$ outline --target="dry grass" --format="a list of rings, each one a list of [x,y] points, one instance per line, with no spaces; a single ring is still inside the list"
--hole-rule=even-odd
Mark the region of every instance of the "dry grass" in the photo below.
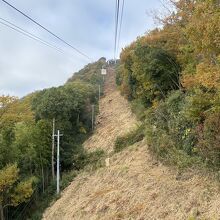
[[[97,124],[95,132],[93,136],[85,142],[84,146],[89,150],[93,150],[97,148],[100,148],[104,150],[109,153],[113,150],[115,141],[117,137],[127,133],[135,127],[137,122],[135,116],[131,112],[129,104],[120,94],[116,89],[114,85],[114,76],[113,72],[110,72],[106,79],[107,82],[105,88],[105,96],[101,99],[100,104],[100,114],[97,119],[96,124]]]
[[[133,219],[142,220],[156,220],[163,219],[167,220],[200,219],[220,219],[220,196],[217,182],[210,181],[209,177],[203,176],[189,172],[184,175],[188,178],[177,178],[177,172],[169,167],[163,165],[151,157],[144,140],[136,144],[117,154],[113,154],[110,158],[110,166],[101,168],[93,172],[85,172],[80,174],[63,193],[60,199],[53,204],[44,214],[44,220],[99,220]],[[92,150],[99,147],[110,152],[113,148],[115,138],[131,128],[136,122],[128,107],[127,102],[120,96],[118,92],[113,90],[106,95],[102,101],[101,113],[102,118],[93,137],[84,144]],[[114,96],[114,102],[113,100],[105,107],[104,103],[108,102]],[[114,103],[116,99],[119,103]],[[108,125],[103,122],[108,121]],[[111,102],[115,104],[110,106]]]
[[[95,192],[94,193],[91,197],[95,199],[98,197],[100,197],[114,190],[115,189],[110,188],[109,189],[105,189],[99,190]]]

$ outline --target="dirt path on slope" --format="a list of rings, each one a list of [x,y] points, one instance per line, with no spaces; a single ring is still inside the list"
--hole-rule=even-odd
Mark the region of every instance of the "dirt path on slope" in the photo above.
[[[74,180],[63,192],[61,198],[54,203],[51,207],[47,209],[44,215],[44,220],[115,220],[119,219],[142,220],[156,220],[163,219],[167,220],[200,219],[220,219],[220,196],[217,183],[212,182],[206,177],[202,177],[189,172],[185,174],[181,178],[177,178],[176,172],[170,168],[163,165],[152,158],[149,153],[145,141],[142,141],[117,154],[110,157],[110,166],[101,168],[94,172],[84,172],[77,176]],[[97,125],[97,129],[93,136],[85,143],[85,147],[91,149],[102,148],[110,152],[113,147],[113,142],[118,135],[132,128],[137,123],[129,108],[128,104],[115,89],[113,82],[113,72],[112,71],[106,80],[106,93],[101,102],[100,124]]]

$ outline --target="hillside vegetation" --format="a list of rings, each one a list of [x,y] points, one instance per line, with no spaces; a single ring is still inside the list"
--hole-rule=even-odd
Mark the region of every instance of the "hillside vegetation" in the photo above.
[[[96,114],[98,110],[98,88],[102,83],[101,68],[105,63],[105,59],[103,58],[98,61],[88,65],[69,80],[65,85],[42,90],[29,95],[21,99],[15,97],[3,96],[0,97],[0,207],[1,219],[3,220],[6,213],[9,219],[25,219],[30,216],[33,219],[40,219],[42,210],[46,207],[55,193],[55,181],[52,177],[52,164],[51,160],[52,148],[52,122],[55,118],[55,130],[59,129],[63,136],[61,140],[60,159],[62,175],[61,180],[61,186],[62,188],[75,176],[77,171],[84,167],[94,156],[87,153],[81,144],[88,138],[92,131],[91,118],[92,104],[96,104]]]
[[[172,166],[165,165],[155,158],[148,147],[147,142],[143,137],[143,128],[132,113],[128,101],[122,96],[113,83],[112,70],[108,68],[108,74],[106,78],[105,91],[104,95],[100,101],[100,113],[97,119],[97,124],[96,129],[93,134],[84,144],[85,148],[94,153],[99,149],[103,150],[105,153],[96,169],[83,169],[65,190],[61,193],[61,197],[57,200],[50,204],[44,213],[43,220],[107,220],[126,219],[137,220],[149,219],[166,220],[176,219],[181,220],[198,220],[211,219],[216,220],[220,218],[219,207],[220,203],[219,194],[219,181],[212,177],[209,172],[204,175],[196,169],[191,169],[182,171]]]
[[[220,126],[220,27],[220,7],[218,1],[210,0],[191,1],[181,0],[179,1],[171,1],[175,8],[175,12],[164,18],[158,18],[163,25],[163,28],[152,30],[144,36],[139,38],[123,50],[120,57],[120,64],[117,71],[117,83],[120,87],[121,91],[132,103],[133,109],[140,120],[144,121],[145,133],[150,149],[167,162],[180,166],[181,168],[202,163],[207,166],[219,170],[220,166],[220,140],[219,136]]]
[[[63,194],[44,214],[44,219],[151,219],[197,219],[219,218],[219,185],[208,171],[202,176],[197,173],[197,169],[189,169],[184,173],[184,168],[204,168],[203,171],[209,169],[219,178],[220,163],[220,5],[218,0],[169,0],[176,9],[167,16],[157,18],[161,23],[161,28],[157,28],[140,37],[121,51],[115,78],[113,69],[108,69],[107,83],[105,87],[105,95],[98,107],[99,85],[103,90],[103,80],[100,69],[107,64],[104,58],[90,64],[72,76],[63,86],[51,88],[36,92],[21,99],[5,96],[0,96],[0,217],[8,216],[9,219],[41,219],[43,211],[55,197],[55,182],[52,176],[51,148],[52,122],[55,118],[55,126],[63,135],[61,142],[61,188],[63,189],[76,177]],[[91,123],[92,104],[96,106],[95,113],[101,112],[96,121],[98,127],[93,133]],[[132,110],[137,115],[138,122],[131,112],[127,101],[119,94],[114,83],[114,76],[121,93],[130,101]],[[175,166],[177,170],[163,164],[156,159]],[[106,163],[104,168],[104,158]]]
[[[100,58],[99,61],[91,64],[86,65],[84,68],[77,72],[73,74],[74,75],[70,78],[69,78],[67,82],[71,82],[73,81],[80,80],[91,83],[92,84],[101,84],[103,83],[103,79],[101,74],[100,73],[100,69],[101,71],[102,67],[106,67],[106,59],[104,58]]]

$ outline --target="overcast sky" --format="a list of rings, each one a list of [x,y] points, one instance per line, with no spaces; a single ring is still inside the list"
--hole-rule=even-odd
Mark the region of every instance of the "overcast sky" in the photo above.
[[[12,22],[26,30],[62,48],[66,51],[65,55],[60,53],[37,42],[27,38],[0,24],[0,95],[5,94],[13,95],[21,97],[31,92],[48,87],[61,85],[71,76],[73,72],[77,71],[89,62],[89,61],[64,45],[54,38],[1,1],[0,2],[0,17]],[[87,54],[94,60],[96,60],[103,56],[109,59],[113,58],[114,41],[115,9],[115,0],[18,0],[7,0],[12,4],[36,20],[77,48]],[[161,10],[162,7],[159,0],[125,0],[124,16],[121,37],[121,44],[120,48],[128,44],[147,31],[155,27],[153,20],[148,12],[155,10]]]

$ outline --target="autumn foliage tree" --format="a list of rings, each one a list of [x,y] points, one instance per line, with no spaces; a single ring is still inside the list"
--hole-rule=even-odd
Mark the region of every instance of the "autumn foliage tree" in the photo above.
[[[30,198],[33,193],[33,189],[32,186],[34,179],[30,178],[26,180],[20,180],[19,174],[19,170],[16,164],[12,165],[9,165],[4,168],[0,170],[0,214],[1,220],[4,220],[4,209],[9,206],[13,206],[15,207],[19,205],[20,203],[27,202]]]
[[[177,152],[176,149],[182,150],[188,154],[199,156],[207,162],[219,168],[219,157],[220,151],[218,145],[219,118],[220,112],[220,38],[220,12],[219,1],[213,0],[168,0],[175,9],[167,12],[169,13],[164,18],[156,14],[156,18],[160,23],[162,28],[157,28],[140,37],[123,50],[121,54],[120,64],[117,74],[117,81],[123,94],[125,94],[133,102],[139,99],[143,100],[137,105],[141,109],[140,104],[148,107],[144,112],[145,117],[148,143],[157,153],[167,157],[165,154],[169,152]],[[152,104],[146,106],[146,100]],[[175,159],[180,156],[174,156]]]

